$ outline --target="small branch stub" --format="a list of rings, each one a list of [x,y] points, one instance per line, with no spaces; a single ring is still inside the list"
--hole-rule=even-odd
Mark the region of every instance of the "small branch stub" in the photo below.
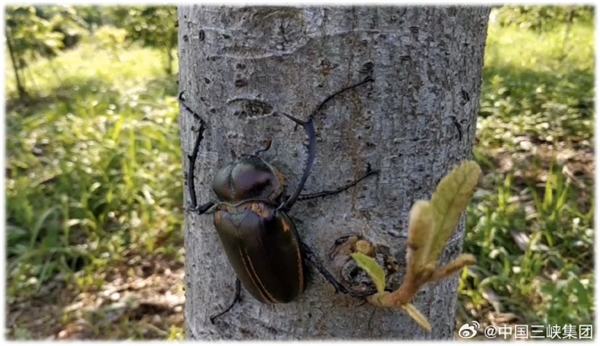
[[[358,294],[363,294],[371,291],[375,292],[375,288],[380,283],[375,283],[367,273],[359,267],[353,256],[357,253],[361,255],[372,259],[382,272],[386,279],[381,282],[383,289],[391,290],[399,285],[399,266],[398,262],[387,246],[373,244],[359,235],[348,235],[337,239],[331,251],[330,256],[334,267],[340,268],[340,275],[343,281],[347,283],[348,289]]]

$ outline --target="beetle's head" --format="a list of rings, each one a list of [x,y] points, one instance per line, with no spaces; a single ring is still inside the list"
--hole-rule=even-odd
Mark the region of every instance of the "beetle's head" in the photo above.
[[[213,182],[213,189],[219,200],[230,203],[235,203],[250,199],[262,199],[269,200],[277,197],[281,194],[283,182],[275,168],[258,156],[260,150],[252,154],[245,154],[235,157],[233,161],[218,172]]]

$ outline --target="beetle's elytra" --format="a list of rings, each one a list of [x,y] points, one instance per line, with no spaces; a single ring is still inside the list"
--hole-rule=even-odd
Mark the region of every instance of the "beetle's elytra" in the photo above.
[[[249,202],[236,207],[225,206],[215,212],[214,223],[230,263],[235,270],[238,277],[248,291],[258,300],[264,303],[286,303],[291,301],[303,292],[305,286],[304,281],[304,271],[300,241],[295,226],[285,212],[276,212],[274,207],[269,206],[261,202]]]
[[[287,214],[298,200],[306,200],[335,194],[348,189],[367,177],[379,173],[369,167],[366,173],[356,181],[335,190],[303,195],[301,193],[311,170],[315,155],[316,139],[313,118],[333,96],[373,81],[370,76],[361,82],[343,89],[325,99],[310,115],[308,121],[302,121],[288,114],[279,113],[303,127],[308,137],[308,156],[300,182],[292,195],[288,197],[284,196],[284,178],[278,170],[260,157],[259,154],[269,149],[272,142],[268,141],[266,147],[251,154],[244,154],[234,158],[232,162],[217,172],[212,187],[216,199],[200,205],[197,204],[194,180],[195,163],[206,126],[206,122],[183,102],[182,91],[179,98],[182,106],[200,121],[200,127],[193,151],[189,157],[188,186],[191,203],[191,210],[201,215],[209,212],[213,213],[215,227],[229,261],[237,276],[236,285],[236,295],[233,303],[222,312],[211,317],[211,321],[230,310],[240,298],[240,282],[253,297],[264,303],[286,303],[293,300],[305,290],[305,272],[304,259],[308,259],[327,280],[339,291],[356,296],[335,280],[315,259],[309,248],[300,241],[296,227]]]

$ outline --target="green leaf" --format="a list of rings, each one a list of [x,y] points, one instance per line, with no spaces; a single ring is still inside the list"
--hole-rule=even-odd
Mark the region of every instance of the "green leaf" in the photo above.
[[[409,216],[409,225],[407,255],[407,262],[408,270],[413,271],[417,271],[428,263],[430,250],[435,241],[433,207],[428,201],[416,201],[411,209]]]
[[[385,272],[373,258],[363,254],[359,253],[351,254],[352,258],[356,261],[357,265],[366,272],[371,278],[377,289],[380,294],[384,293],[385,283]]]
[[[429,332],[431,332],[432,328],[426,317],[420,313],[420,311],[413,305],[409,303],[409,304],[402,305],[401,308],[406,311],[411,318],[416,322],[424,329]]]
[[[434,220],[434,237],[429,255],[429,261],[437,261],[438,257],[455,228],[460,216],[465,209],[479,180],[481,170],[478,164],[473,161],[467,161],[456,167],[440,181],[432,197],[430,202],[433,207]]]

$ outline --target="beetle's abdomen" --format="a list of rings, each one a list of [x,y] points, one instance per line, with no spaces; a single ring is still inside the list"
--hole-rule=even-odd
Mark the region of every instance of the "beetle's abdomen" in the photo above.
[[[252,199],[268,199],[272,197],[275,192],[279,191],[282,184],[279,177],[274,168],[259,157],[249,156],[251,157],[241,157],[219,171],[216,176],[213,183],[213,189],[219,200],[232,203]]]
[[[248,292],[258,300],[265,303],[286,303],[291,301],[304,291],[304,269],[299,238],[295,226],[286,214],[282,212],[275,214],[273,209],[260,203],[246,203],[236,208],[223,207],[215,212],[214,221],[220,239],[228,257],[229,261],[241,282]]]

